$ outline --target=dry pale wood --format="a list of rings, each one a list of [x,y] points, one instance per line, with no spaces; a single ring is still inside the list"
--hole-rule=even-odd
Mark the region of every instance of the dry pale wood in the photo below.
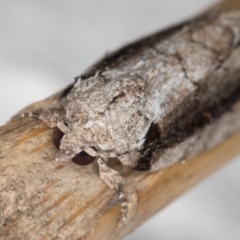
[[[235,135],[222,144],[198,157],[189,160],[184,164],[180,163],[156,173],[140,173],[124,168],[120,165],[116,166],[122,173],[129,183],[137,186],[139,205],[133,220],[120,230],[115,229],[120,210],[120,206],[115,192],[107,188],[103,182],[99,179],[95,165],[90,165],[83,168],[71,163],[65,166],[61,165],[54,161],[56,151],[51,142],[51,130],[38,120],[26,118],[22,120],[15,120],[0,129],[0,140],[1,148],[0,155],[1,163],[0,167],[1,175],[0,183],[1,195],[1,221],[3,225],[1,229],[1,239],[55,239],[81,239],[119,239],[134,229],[151,216],[194,185],[240,153],[239,143],[240,139],[240,134]]]
[[[145,173],[133,171],[124,167],[117,162],[113,163],[113,167],[119,170],[130,185],[136,186],[139,199],[138,209],[131,222],[120,229],[115,229],[120,211],[120,203],[115,192],[107,188],[103,182],[99,179],[97,166],[93,164],[82,168],[72,163],[64,166],[54,161],[56,150],[51,141],[51,130],[44,123],[32,118],[18,118],[0,128],[0,188],[1,192],[0,209],[1,222],[0,231],[0,239],[104,239],[120,239],[138,226],[147,219],[197,183],[240,153],[239,143],[240,139],[240,132],[217,147],[199,156],[189,160],[184,164],[180,163],[156,173]],[[56,94],[51,100],[47,100],[32,106],[37,108],[46,106],[51,107],[58,103]],[[225,9],[231,5],[224,5]]]
[[[224,0],[226,1],[222,1],[219,5],[218,3],[218,6],[214,6],[215,9],[230,10],[235,10],[240,9],[240,1],[236,0]]]

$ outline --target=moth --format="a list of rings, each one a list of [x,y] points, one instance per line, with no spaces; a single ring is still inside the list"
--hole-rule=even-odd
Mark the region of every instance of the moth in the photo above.
[[[53,142],[60,149],[55,159],[60,162],[67,162],[72,160],[80,165],[86,165],[96,161],[99,167],[99,176],[110,188],[116,190],[122,200],[122,209],[121,222],[127,222],[137,204],[137,199],[134,191],[130,191],[124,183],[123,177],[115,170],[109,167],[108,163],[112,158],[116,158],[125,166],[140,171],[157,171],[178,162],[182,161],[216,145],[240,128],[240,56],[240,11],[230,11],[228,12],[211,12],[194,20],[150,36],[128,45],[104,58],[76,79],[74,84],[63,92],[60,100],[62,109],[49,109],[33,114],[53,129]]]

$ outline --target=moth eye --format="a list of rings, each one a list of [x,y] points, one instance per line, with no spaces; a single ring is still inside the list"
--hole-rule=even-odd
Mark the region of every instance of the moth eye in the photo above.
[[[82,166],[91,164],[95,159],[96,157],[91,156],[87,153],[85,151],[81,151],[81,152],[75,155],[72,159],[73,162],[79,165],[83,165]]]
[[[52,141],[54,145],[58,148],[60,147],[61,140],[64,134],[59,128],[55,127],[54,129],[53,127],[52,137]]]

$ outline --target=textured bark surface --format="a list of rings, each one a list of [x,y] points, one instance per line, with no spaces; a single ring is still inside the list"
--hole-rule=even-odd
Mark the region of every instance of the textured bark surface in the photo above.
[[[197,157],[187,160],[184,164],[178,163],[159,172],[151,173],[137,172],[124,167],[117,161],[111,162],[111,167],[118,170],[126,180],[128,185],[136,188],[138,194],[139,204],[133,219],[126,225],[120,229],[116,229],[121,206],[116,192],[110,189],[100,180],[96,163],[84,167],[71,163],[63,166],[55,161],[57,150],[53,145],[51,139],[52,130],[43,123],[33,118],[17,118],[0,128],[0,190],[1,194],[0,207],[0,239],[114,239],[120,239],[195,184],[240,153],[239,145],[240,134],[236,132],[240,129],[240,106],[239,93],[230,105],[217,100],[217,106],[225,109],[216,118],[193,133],[169,150],[166,156],[186,154],[185,145],[189,147],[189,142],[194,143],[192,148],[195,152],[190,152],[185,156],[190,157],[211,147],[227,138],[231,135],[236,134],[215,148]],[[220,55],[211,49],[198,43],[207,53],[202,63],[217,56],[218,60],[217,70],[213,72],[206,72],[205,77],[213,81],[224,81],[224,85],[216,89],[214,96],[219,97],[216,93],[222,87],[231,86],[226,90],[228,100],[238,88],[240,67],[239,58],[239,44],[234,45],[237,34],[226,29],[224,39],[229,39],[231,48],[224,47]],[[59,93],[49,99],[32,105],[27,109],[59,108]],[[191,69],[191,54],[186,57],[189,63],[185,62],[186,70],[180,69],[178,74],[187,70],[191,74],[197,74],[197,68]],[[174,34],[182,34],[182,28],[174,28]],[[170,110],[162,124],[172,117]],[[187,94],[184,88],[179,96]],[[121,60],[123,64],[127,64],[127,58]],[[205,19],[206,27],[212,24]],[[202,35],[200,31],[196,38],[200,39]],[[208,102],[205,102],[203,108],[207,108]],[[171,63],[168,72],[172,72]],[[207,141],[211,135],[212,142]],[[177,56],[175,60],[179,61],[179,54]],[[86,75],[92,75],[90,70]],[[224,9],[230,5],[224,5]],[[143,42],[143,48],[147,44]],[[182,105],[186,105],[183,100]]]

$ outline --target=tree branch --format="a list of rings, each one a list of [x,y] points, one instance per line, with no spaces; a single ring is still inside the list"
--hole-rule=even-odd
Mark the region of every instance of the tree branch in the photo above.
[[[238,120],[240,116],[240,102],[238,98],[232,106],[232,111],[228,111],[220,116],[217,121],[213,123],[216,132],[221,132],[223,128],[230,129],[229,122],[223,119],[230,119],[235,129],[228,132],[232,136],[216,147],[184,162],[175,164],[161,171],[153,173],[137,172],[124,167],[117,161],[110,163],[112,168],[117,169],[126,180],[128,185],[136,188],[138,196],[139,204],[133,219],[127,224],[121,228],[116,228],[117,223],[121,208],[120,201],[115,191],[108,188],[101,180],[98,175],[98,169],[96,164],[80,167],[73,163],[62,165],[55,161],[57,150],[53,145],[51,139],[52,130],[39,120],[32,118],[16,118],[0,128],[0,189],[1,193],[0,208],[0,217],[1,221],[0,232],[0,239],[121,239],[158,211],[210,174],[239,154],[240,133],[237,133],[238,125]],[[30,106],[27,110],[53,108],[59,105],[59,93],[48,99]],[[219,7],[225,9],[232,5],[224,4]],[[238,3],[232,0],[231,4]],[[240,70],[240,64],[237,69]]]

